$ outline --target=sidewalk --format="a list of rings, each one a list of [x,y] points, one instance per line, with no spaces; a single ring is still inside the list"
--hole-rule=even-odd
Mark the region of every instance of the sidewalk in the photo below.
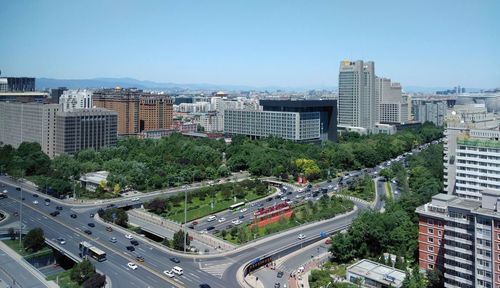
[[[56,288],[59,286],[52,281],[45,280],[45,276],[40,273],[37,269],[32,266],[18,254],[4,243],[0,241],[0,280],[1,278],[0,287],[8,285],[15,287],[27,287],[40,288],[45,287],[52,288]]]

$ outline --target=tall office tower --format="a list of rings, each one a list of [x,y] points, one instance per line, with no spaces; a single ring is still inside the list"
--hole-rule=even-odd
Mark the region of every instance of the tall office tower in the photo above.
[[[471,104],[467,105],[457,105],[448,111],[446,122],[447,126],[445,131],[444,152],[444,189],[447,194],[455,194],[462,198],[475,199],[480,199],[480,191],[487,189],[500,189],[500,140],[499,122],[493,113],[488,113],[485,104]]]
[[[55,135],[56,143],[56,147],[55,151],[56,155],[65,154],[75,154],[81,150],[89,148],[98,149],[115,145],[117,141],[117,113],[109,110],[93,108],[95,109],[84,109],[64,112],[60,110],[56,116],[56,131]]]
[[[56,104],[26,103],[14,102],[15,103],[4,102],[0,102],[0,143],[12,145],[15,149],[23,142],[36,142],[40,144],[43,152],[52,158],[55,154],[55,136],[56,114],[60,106]]]
[[[89,109],[93,107],[92,100],[92,92],[88,90],[84,89],[85,90],[70,90],[64,91],[60,98],[59,102],[61,105],[62,111],[66,112],[73,111],[79,109]]]
[[[50,103],[52,103],[56,104],[60,103],[59,100],[63,93],[68,90],[66,87],[57,87],[59,88],[54,88],[49,90],[50,94]]]
[[[0,92],[31,92],[35,91],[35,78],[23,77],[0,77]]]
[[[153,95],[149,96],[142,96],[140,99],[140,109],[139,113],[140,125],[140,131],[156,130],[161,129],[168,129],[172,128],[173,122],[173,102],[171,98],[167,96],[159,95]]]
[[[365,128],[370,131],[373,130],[375,124],[378,120],[379,103],[375,89],[375,73],[374,62],[364,62],[360,60],[356,61],[343,61],[340,63],[338,96],[339,108],[339,125]]]
[[[486,189],[479,193],[481,200],[464,199],[453,195],[439,194],[433,196],[431,202],[416,208],[416,212],[419,216],[419,233],[418,237],[419,249],[419,265],[422,270],[440,270],[444,276],[444,288],[500,287],[500,190]]]

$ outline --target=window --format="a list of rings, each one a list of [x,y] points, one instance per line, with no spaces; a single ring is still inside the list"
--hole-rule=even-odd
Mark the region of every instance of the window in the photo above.
[[[430,225],[433,225],[433,219],[427,219],[427,223]]]
[[[433,243],[433,237],[428,237],[428,242]]]
[[[442,236],[442,231],[438,231],[438,235],[441,236]]]
[[[428,228],[428,232],[429,234],[433,234],[433,228]]]
[[[434,265],[432,264],[428,264],[428,269],[432,269],[430,270],[434,269]],[[500,275],[499,278],[500,280]]]
[[[433,261],[434,259],[434,255],[428,255],[428,259],[429,261]]]

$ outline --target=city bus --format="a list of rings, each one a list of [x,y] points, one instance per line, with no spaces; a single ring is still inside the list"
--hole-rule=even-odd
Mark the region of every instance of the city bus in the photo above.
[[[231,211],[232,209],[233,211],[236,210],[241,207],[245,205],[245,202],[240,202],[235,204],[234,204],[229,207]]]
[[[85,241],[81,241],[79,245],[79,249],[81,253],[82,258],[86,256],[89,256],[100,262],[105,261],[106,259],[106,253],[100,249],[96,247]]]

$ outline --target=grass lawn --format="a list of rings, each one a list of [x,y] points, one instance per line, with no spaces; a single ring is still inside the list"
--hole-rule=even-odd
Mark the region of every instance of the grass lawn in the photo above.
[[[60,288],[77,288],[81,286],[77,284],[79,283],[73,282],[70,278],[70,276],[71,270],[66,270],[54,275],[52,275],[46,278],[47,280],[51,281],[51,280],[57,283],[56,279],[57,279],[58,276],[58,284]]]
[[[211,198],[208,197],[201,201],[197,196],[192,199],[192,203],[188,203],[187,214],[187,223],[195,219],[201,218],[211,214],[226,210],[232,205],[239,202],[248,202],[253,201],[260,198],[266,197],[268,194],[260,196],[253,192],[249,192],[244,199],[237,199],[235,203],[233,199],[222,199],[221,193],[217,193],[215,197],[213,210],[211,207]],[[184,201],[178,206],[173,208],[171,213],[164,215],[165,217],[180,223],[184,223]]]
[[[19,241],[18,239],[16,240],[3,240],[4,243],[19,254],[24,257],[32,257],[50,254],[53,253],[51,248],[50,248],[46,246],[44,247],[40,250],[34,253],[24,250],[22,243],[20,246]]]
[[[362,199],[369,202],[373,201],[375,198],[375,185],[371,177],[367,176],[359,180],[352,185],[346,189],[342,189],[339,194],[347,195]]]
[[[386,195],[387,199],[391,200],[393,199],[393,195],[391,190],[391,186],[389,182],[385,182],[386,190]]]

